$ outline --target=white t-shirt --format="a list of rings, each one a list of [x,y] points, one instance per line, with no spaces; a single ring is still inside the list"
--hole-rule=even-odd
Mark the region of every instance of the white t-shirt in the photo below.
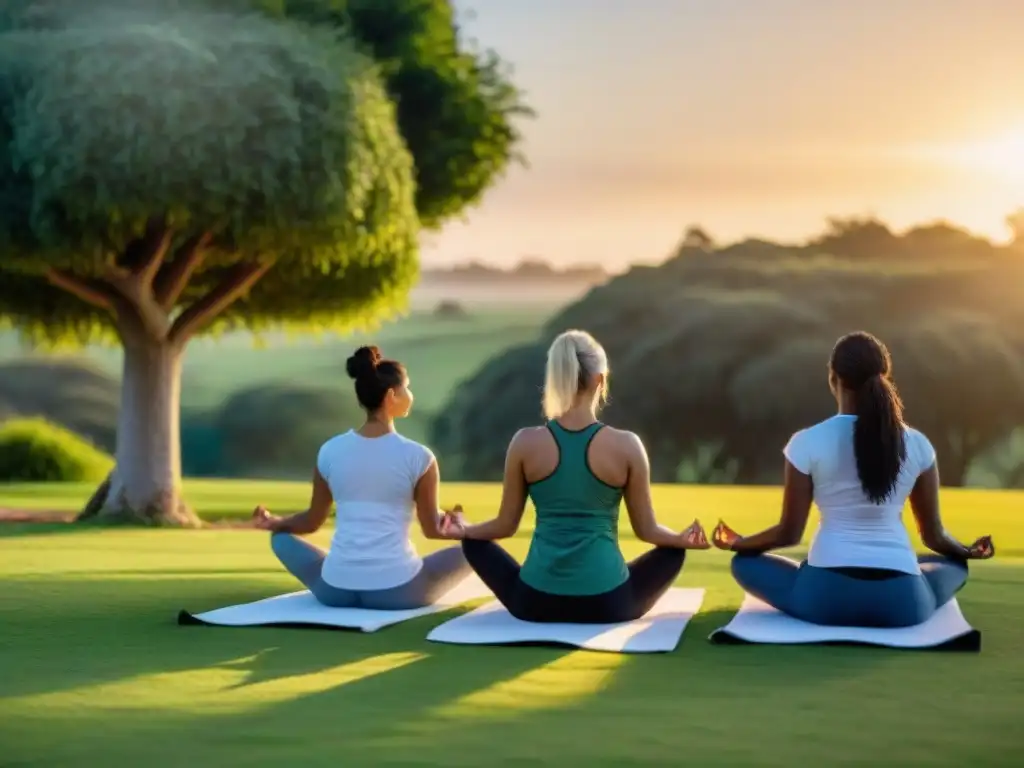
[[[905,426],[906,455],[893,493],[884,504],[874,504],[864,493],[858,476],[854,452],[853,431],[857,416],[837,415],[793,435],[784,450],[785,456],[796,469],[811,476],[814,486],[814,500],[820,511],[821,522],[808,555],[808,564],[817,567],[866,567],[895,570],[912,574],[920,573],[916,555],[902,517],[905,504],[919,476],[936,462],[936,453],[927,438],[917,430]]]
[[[394,433],[375,438],[368,438],[350,430],[327,441],[320,449],[316,467],[331,489],[336,506],[336,528],[321,573],[325,583],[342,589],[363,590],[385,589],[405,584],[422,569],[422,561],[409,538],[415,510],[413,497],[415,486],[434,460],[434,456],[427,447]]]

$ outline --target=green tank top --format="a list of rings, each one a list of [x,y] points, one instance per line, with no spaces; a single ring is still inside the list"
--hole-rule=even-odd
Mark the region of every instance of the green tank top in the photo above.
[[[529,485],[528,492],[536,511],[536,526],[527,557],[522,567],[520,577],[524,583],[540,591],[560,595],[595,595],[615,589],[628,579],[628,570],[618,544],[618,520],[623,491],[599,480],[590,469],[587,459],[587,450],[595,435],[605,425],[596,423],[580,431],[569,431],[553,421],[547,425],[558,446],[560,460],[550,476]]]

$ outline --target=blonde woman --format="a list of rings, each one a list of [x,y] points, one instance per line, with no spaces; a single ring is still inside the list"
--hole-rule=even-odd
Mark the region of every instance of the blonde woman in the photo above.
[[[501,505],[496,519],[471,526],[459,516],[444,519],[445,535],[463,540],[463,552],[474,570],[515,617],[534,622],[612,623],[634,620],[646,614],[680,574],[686,549],[706,549],[711,545],[698,520],[680,534],[658,524],[651,501],[649,460],[642,442],[635,434],[605,426],[596,416],[607,394],[608,368],[606,352],[590,334],[575,330],[561,334],[549,347],[544,394],[545,426],[519,430],[508,447]],[[536,526],[527,558],[521,567],[495,540],[516,535],[528,496],[536,508]],[[623,557],[618,542],[619,507],[624,499],[635,536],[655,547],[628,564]]]

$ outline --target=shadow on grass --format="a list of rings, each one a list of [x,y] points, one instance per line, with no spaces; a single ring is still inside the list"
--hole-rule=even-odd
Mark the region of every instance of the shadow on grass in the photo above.
[[[197,611],[251,601],[286,591],[259,581],[233,577],[213,580],[188,580],[187,575],[206,576],[205,572],[182,572],[183,578],[159,578],[162,574],[140,571],[141,579],[102,578],[113,574],[101,572],[77,582],[74,574],[59,579],[28,577],[8,580],[8,590],[0,599],[0,622],[5,628],[5,644],[16,669],[19,653],[35,659],[52,658],[55,664],[20,666],[20,673],[7,676],[3,686],[3,698],[59,691],[148,675],[222,665],[243,658],[258,658],[258,680],[267,680],[279,675],[305,674],[382,654],[409,652],[432,654],[439,647],[424,640],[431,627],[471,609],[477,602],[371,633],[264,627],[230,628],[176,625],[176,616],[181,607]]]
[[[163,528],[138,524],[111,524],[95,522],[76,522],[72,519],[60,521],[45,518],[31,519],[0,520],[0,538],[43,536],[59,534],[71,534],[94,533],[106,531],[158,531],[165,530],[185,534],[215,530],[237,530],[240,534],[251,533],[261,533],[252,528],[248,515],[244,516],[234,516],[203,518],[203,527],[198,529],[189,529]]]
[[[13,522],[5,521],[0,523],[0,538],[6,538],[40,536],[47,536],[57,534],[74,534],[95,531],[94,527],[76,524],[69,522]]]
[[[179,576],[184,577],[201,577],[255,575],[280,576],[283,572],[281,565],[268,567],[211,568],[205,566],[190,568],[164,568],[158,571],[151,569],[99,569],[76,571],[72,572],[77,576],[87,576],[91,579],[107,577],[114,577],[135,576],[160,579]],[[303,589],[301,584],[295,583],[292,592]]]
[[[844,754],[844,759],[905,764],[978,762],[973,745],[983,737],[997,758],[1010,738],[1024,682],[1011,626],[991,638],[982,656],[920,654],[865,648],[711,646],[705,638],[731,618],[736,607],[708,601],[710,610],[696,614],[673,654],[629,656],[540,647],[470,647],[427,643],[429,628],[471,609],[468,605],[369,634],[301,629],[180,627],[174,622],[179,608],[197,611],[254,600],[284,591],[280,582],[225,576],[210,580],[142,571],[139,578],[17,578],[0,595],[6,670],[0,692],[0,738],[7,760],[45,764],[108,765],[116,761],[185,764],[201,765],[331,763],[358,765],[400,764],[477,765],[508,761],[537,764],[791,764],[800,758],[820,764],[830,754]],[[965,612],[997,629],[1022,607],[1021,580],[1002,588],[980,579],[984,602],[971,604],[971,585],[965,592]],[[700,571],[686,575],[686,583],[706,578]]]

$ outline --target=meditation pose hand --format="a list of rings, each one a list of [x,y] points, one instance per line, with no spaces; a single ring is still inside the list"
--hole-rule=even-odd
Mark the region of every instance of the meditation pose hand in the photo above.
[[[709,549],[711,546],[707,538],[706,532],[700,522],[695,519],[691,525],[679,534],[682,544],[680,548],[685,549]]]
[[[254,509],[252,517],[253,526],[258,529],[269,531],[275,531],[278,524],[281,518],[271,514],[264,506],[260,505]]]
[[[967,548],[969,559],[988,559],[994,556],[995,550],[991,536],[987,535],[980,538]]]
[[[712,542],[716,548],[728,551],[732,549],[734,544],[741,536],[724,522],[720,519],[712,535]]]
[[[461,505],[457,505],[451,510],[445,510],[439,525],[439,529],[444,539],[463,540],[467,523],[463,515],[463,509]]]

